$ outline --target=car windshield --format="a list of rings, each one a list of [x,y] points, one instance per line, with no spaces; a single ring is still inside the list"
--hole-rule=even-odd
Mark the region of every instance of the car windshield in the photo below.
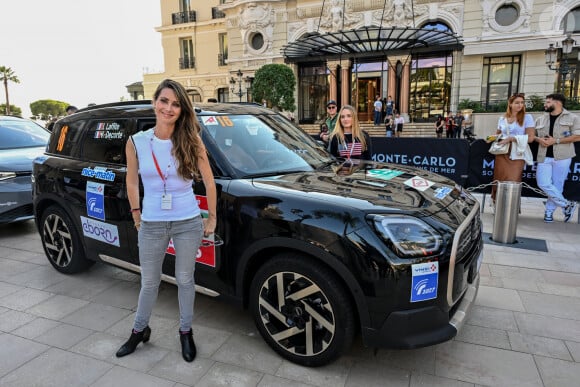
[[[0,119],[0,150],[22,148],[44,146],[47,144],[51,133],[47,131],[40,126],[32,122],[24,120],[6,119],[8,120]]]
[[[279,115],[216,115],[214,116],[201,116],[200,121],[213,139],[219,149],[234,168],[244,175],[265,175],[301,171],[309,171],[325,164],[332,160],[332,156],[316,143],[312,138],[283,117]]]

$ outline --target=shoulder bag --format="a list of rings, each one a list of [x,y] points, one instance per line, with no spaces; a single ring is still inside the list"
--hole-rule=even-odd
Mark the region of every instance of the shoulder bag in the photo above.
[[[499,144],[499,143],[503,138],[502,136],[498,136],[498,138],[493,142],[492,143],[489,149],[489,153],[496,155],[507,154],[509,151],[511,143]],[[508,123],[507,130],[507,134],[509,138],[509,125]]]

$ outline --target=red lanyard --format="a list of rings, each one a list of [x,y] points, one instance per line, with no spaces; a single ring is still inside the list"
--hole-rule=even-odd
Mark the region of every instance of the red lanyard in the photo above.
[[[166,193],[166,185],[170,164],[168,164],[166,173],[164,176],[161,170],[156,157],[153,150],[153,144],[152,146],[153,140],[153,135],[151,138],[150,147],[152,156],[154,163],[154,164],[159,175],[163,182],[164,189],[164,193]]]

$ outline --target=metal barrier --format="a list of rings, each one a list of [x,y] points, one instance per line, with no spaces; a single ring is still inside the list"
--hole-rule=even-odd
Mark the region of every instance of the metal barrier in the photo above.
[[[501,181],[497,183],[495,210],[492,237],[492,241],[499,243],[516,243],[516,231],[520,206],[521,192],[521,183],[509,181]]]

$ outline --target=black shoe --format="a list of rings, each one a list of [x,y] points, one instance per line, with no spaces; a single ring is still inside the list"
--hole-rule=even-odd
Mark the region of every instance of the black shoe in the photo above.
[[[188,332],[184,333],[180,331],[179,333],[182,350],[182,355],[185,361],[191,362],[195,359],[196,355],[196,347],[193,338],[193,334],[191,328]]]
[[[132,332],[130,337],[127,342],[122,345],[116,353],[116,357],[122,357],[130,354],[134,352],[138,344],[141,342],[145,343],[149,341],[151,333],[151,329],[147,326],[143,331],[136,333]]]

